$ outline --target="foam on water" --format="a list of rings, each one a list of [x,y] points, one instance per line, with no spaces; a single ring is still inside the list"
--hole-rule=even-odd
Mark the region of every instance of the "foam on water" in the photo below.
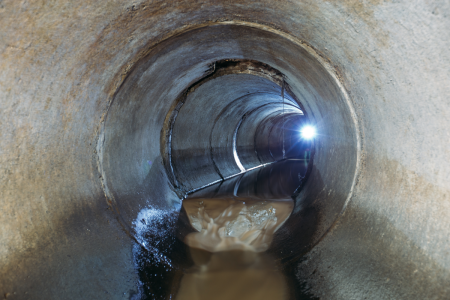
[[[148,259],[152,259],[153,263],[162,263],[170,267],[173,267],[172,263],[165,252],[174,244],[175,240],[174,232],[175,228],[175,224],[178,218],[178,214],[174,211],[164,210],[153,208],[145,208],[140,211],[137,218],[133,223],[134,227],[134,234],[136,239],[140,244],[143,247],[147,250],[149,255]]]
[[[215,252],[237,250],[241,250],[259,252],[263,252],[268,249],[275,233],[287,219],[291,213],[293,208],[293,201],[257,201],[233,199],[223,199],[215,198],[213,199],[188,199],[183,202],[183,206],[185,209],[191,224],[198,232],[191,233],[186,236],[185,241],[190,247],[198,248],[211,252]]]

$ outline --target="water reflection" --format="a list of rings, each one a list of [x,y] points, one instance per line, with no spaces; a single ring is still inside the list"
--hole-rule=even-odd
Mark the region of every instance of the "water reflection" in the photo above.
[[[259,300],[268,299],[288,299],[288,286],[282,273],[274,262],[273,258],[265,253],[261,253],[250,251],[230,251],[213,253],[191,248],[191,254],[195,262],[195,266],[187,271],[181,280],[180,286],[175,299],[180,300],[186,300],[221,299],[225,300],[236,299]]]

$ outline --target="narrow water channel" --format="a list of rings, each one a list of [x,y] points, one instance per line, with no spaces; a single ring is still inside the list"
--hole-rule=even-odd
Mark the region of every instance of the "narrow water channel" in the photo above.
[[[188,269],[181,279],[179,290],[175,299],[288,299],[288,285],[279,267],[271,255],[266,253],[273,239],[273,235],[283,224],[292,212],[293,206],[293,200],[281,201],[262,201],[249,198],[199,198],[186,200],[183,204],[191,225],[196,231],[188,234],[185,238],[185,242],[188,246],[194,265]]]
[[[308,165],[308,159],[291,159],[265,166],[237,176],[193,193],[183,200],[179,213],[149,208],[142,216],[139,226],[145,228],[144,238],[150,246],[149,250],[135,245],[134,258],[141,278],[142,299],[166,299],[189,300],[220,299],[312,299],[295,278],[295,270],[289,266],[293,265],[284,262],[302,259],[290,253],[289,248],[277,241],[277,236],[291,215],[295,205],[293,196],[298,192],[306,176]]]

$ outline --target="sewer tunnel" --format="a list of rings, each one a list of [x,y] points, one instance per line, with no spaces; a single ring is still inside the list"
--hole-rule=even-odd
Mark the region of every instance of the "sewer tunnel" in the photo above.
[[[186,197],[227,182],[238,182],[243,174],[263,174],[273,166],[310,153],[293,200],[292,212],[274,239],[274,250],[294,252],[281,258],[297,287],[310,297],[324,299],[444,299],[449,296],[448,209],[448,146],[447,131],[449,106],[444,97],[448,92],[448,55],[443,51],[448,45],[449,5],[438,1],[408,6],[406,2],[280,2],[182,3],[136,2],[94,3],[87,1],[75,4],[62,1],[54,4],[2,2],[0,12],[4,23],[1,84],[2,102],[2,236],[1,292],[7,299],[142,299],[143,281],[136,258],[135,248],[153,249],[138,232],[143,214],[152,210],[169,214],[179,212]],[[307,124],[316,127],[317,135],[312,142],[301,141],[298,130]],[[431,40],[433,45],[425,50],[420,46]],[[291,168],[285,162],[282,171]]]

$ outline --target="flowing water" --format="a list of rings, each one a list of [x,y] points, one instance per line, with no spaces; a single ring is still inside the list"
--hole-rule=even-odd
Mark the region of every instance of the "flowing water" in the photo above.
[[[188,246],[194,265],[188,269],[181,279],[179,290],[175,298],[180,300],[221,299],[288,299],[288,290],[287,283],[280,269],[270,255],[266,253],[272,241],[274,233],[279,229],[293,211],[293,201],[262,201],[247,199],[211,198],[213,199],[190,199],[183,202],[183,206],[187,214],[190,223],[196,231],[188,234],[185,238],[185,242]]]
[[[136,231],[146,243],[145,249],[136,243],[134,250],[134,257],[141,281],[142,299],[175,299],[179,300],[232,299],[312,299],[295,280],[295,269],[292,264],[283,263],[283,257],[279,255],[280,251],[273,251],[274,239],[291,215],[295,205],[292,195],[302,183],[306,170],[304,162],[295,162],[291,161],[237,177],[194,193],[182,202],[182,206],[179,212],[167,210],[148,208],[141,211],[135,223]],[[284,249],[278,245],[277,249]]]

